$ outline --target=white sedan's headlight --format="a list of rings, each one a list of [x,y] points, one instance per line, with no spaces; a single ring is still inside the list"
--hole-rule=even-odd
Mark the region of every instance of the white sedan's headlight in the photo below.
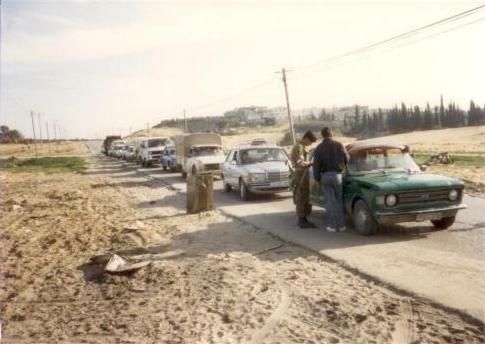
[[[392,207],[396,205],[397,203],[397,199],[396,195],[392,194],[390,194],[386,196],[385,201],[386,206]]]
[[[458,199],[459,195],[459,194],[458,190],[454,189],[450,190],[450,191],[448,196],[450,201],[456,201]]]
[[[266,178],[266,175],[263,173],[255,173],[253,174],[249,174],[248,180],[250,181],[248,182],[264,182]]]

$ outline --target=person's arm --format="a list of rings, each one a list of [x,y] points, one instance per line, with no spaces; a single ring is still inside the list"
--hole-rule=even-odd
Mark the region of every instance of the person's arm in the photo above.
[[[313,169],[314,179],[318,182],[320,182],[320,167],[321,163],[320,150],[318,146],[315,150],[315,152],[313,158]]]

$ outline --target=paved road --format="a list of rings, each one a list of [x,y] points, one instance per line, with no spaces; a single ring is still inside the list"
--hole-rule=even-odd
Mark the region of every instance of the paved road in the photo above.
[[[215,204],[219,210],[287,240],[319,252],[373,277],[399,288],[430,299],[446,306],[463,311],[485,322],[485,200],[475,197],[465,196],[464,200],[469,208],[459,213],[455,226],[445,231],[435,231],[429,223],[415,223],[384,228],[382,232],[372,237],[363,237],[352,231],[341,233],[329,233],[320,229],[304,230],[297,229],[292,201],[289,193],[276,196],[267,196],[242,203],[236,192],[226,193],[222,190],[222,184],[219,180],[215,185]],[[179,174],[165,173],[159,168],[141,169],[131,169],[132,173],[142,173],[153,178],[158,178],[185,192],[186,184]],[[311,220],[323,228],[324,209],[315,209]]]

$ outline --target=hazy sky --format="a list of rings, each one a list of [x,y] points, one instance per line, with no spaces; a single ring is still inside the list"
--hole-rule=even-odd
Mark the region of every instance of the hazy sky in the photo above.
[[[35,1],[3,0],[1,7],[1,122],[19,130],[31,137],[30,109],[41,113],[43,120],[56,121],[67,137],[101,137],[109,133],[139,129],[165,119],[180,116],[186,107],[188,116],[217,115],[231,108],[248,105],[284,106],[283,86],[276,71],[283,66],[293,70],[288,77],[292,107],[362,105],[387,107],[403,101],[412,105],[436,104],[441,94],[465,107],[472,98],[482,105],[485,101],[485,20],[454,30],[455,26],[485,18],[485,10],[467,18],[423,33],[416,37],[387,45],[371,52],[327,64],[326,59],[475,7],[482,3],[474,1],[285,1],[59,1]]]

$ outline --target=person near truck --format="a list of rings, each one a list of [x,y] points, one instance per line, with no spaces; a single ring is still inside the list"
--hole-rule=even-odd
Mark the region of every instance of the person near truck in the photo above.
[[[303,228],[315,228],[316,226],[307,219],[311,212],[311,205],[309,201],[310,191],[308,169],[311,165],[309,157],[308,149],[317,139],[311,131],[307,131],[303,136],[301,141],[295,144],[292,149],[290,156],[294,168],[293,191],[293,197],[296,208],[296,213],[298,218],[297,223],[298,227]]]
[[[316,148],[313,157],[313,171],[315,180],[320,183],[320,188],[325,200],[326,216],[326,229],[331,232],[342,231],[346,230],[345,223],[343,197],[343,175],[346,170],[348,159],[348,154],[343,144],[337,141],[332,138],[332,130],[328,127],[324,127],[321,132],[323,140]]]

